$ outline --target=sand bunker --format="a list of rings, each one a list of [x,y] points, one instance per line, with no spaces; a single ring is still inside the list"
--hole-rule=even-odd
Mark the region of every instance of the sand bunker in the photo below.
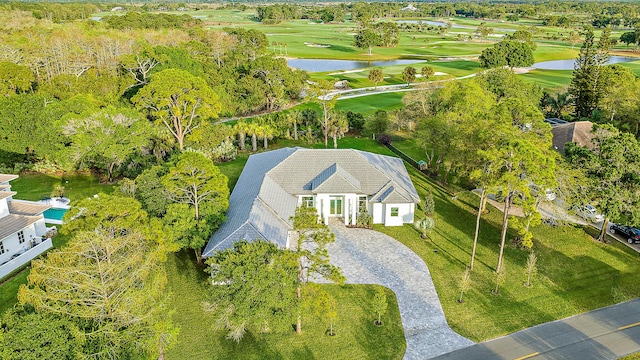
[[[328,48],[332,45],[326,44],[322,44],[312,43],[304,42],[305,45],[310,47],[323,48]]]
[[[362,72],[365,70],[361,69],[357,69],[353,70],[348,70],[336,72],[334,72],[326,75],[338,75],[342,74],[355,73]]]

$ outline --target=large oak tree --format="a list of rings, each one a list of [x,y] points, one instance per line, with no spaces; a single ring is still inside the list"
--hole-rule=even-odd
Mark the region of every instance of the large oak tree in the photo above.
[[[207,84],[204,80],[185,71],[177,69],[166,69],[152,76],[149,84],[144,87],[131,99],[138,109],[148,109],[153,119],[162,124],[170,131],[177,140],[179,149],[183,151],[185,137],[201,124],[201,122],[217,116],[221,109],[217,95]]]

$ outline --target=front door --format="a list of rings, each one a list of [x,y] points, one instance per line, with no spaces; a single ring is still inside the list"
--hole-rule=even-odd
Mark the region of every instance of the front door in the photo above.
[[[343,198],[341,197],[330,197],[330,216],[338,217],[343,215]]]

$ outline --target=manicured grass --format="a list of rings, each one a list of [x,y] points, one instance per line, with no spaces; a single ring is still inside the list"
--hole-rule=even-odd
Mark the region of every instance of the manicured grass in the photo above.
[[[425,160],[426,162],[426,156],[425,151],[418,146],[415,139],[404,135],[399,134],[393,137],[392,145],[416,161]]]
[[[94,195],[98,193],[109,193],[113,192],[114,185],[110,184],[101,184],[93,175],[76,174],[59,176],[55,176],[42,174],[22,174],[19,178],[11,182],[12,190],[17,192],[16,199],[21,199],[35,201],[45,198],[49,198],[55,185],[64,185],[64,196],[68,197],[71,201],[77,201]]]
[[[381,109],[384,110],[392,110],[402,108],[402,98],[405,93],[400,92],[398,93],[386,93],[340,100],[336,104],[336,109],[340,110],[358,112],[362,113],[366,115],[372,114]]]
[[[0,316],[7,310],[14,306],[17,302],[17,295],[19,287],[23,284],[27,284],[27,277],[29,273],[30,267],[25,268],[25,269],[0,283]]]
[[[202,310],[202,303],[207,300],[207,277],[201,268],[195,265],[191,253],[180,252],[175,254],[170,254],[167,264],[169,287],[173,294],[170,306],[175,309],[174,323],[181,328],[176,346],[167,352],[167,359],[312,359],[329,358],[352,359],[401,359],[405,349],[405,341],[395,296],[391,291],[387,289],[389,312],[383,317],[384,325],[379,328],[372,323],[376,317],[371,310],[371,304],[377,285],[323,285],[324,289],[337,299],[338,307],[338,319],[334,326],[335,336],[328,336],[329,324],[326,320],[319,318],[304,319],[302,335],[296,335],[292,327],[290,331],[261,334],[247,333],[239,344],[225,338],[226,332],[214,329],[215,316]]]
[[[431,233],[431,239],[425,242],[411,226],[385,228],[377,226],[376,230],[389,234],[409,247],[424,259],[430,270],[449,324],[455,331],[475,341],[481,341],[514,332],[527,327],[610,305],[628,298],[640,296],[640,284],[637,280],[637,271],[640,261],[637,253],[616,242],[606,245],[596,242],[582,228],[570,226],[551,227],[543,225],[533,228],[534,238],[534,249],[538,257],[538,276],[534,278],[532,288],[525,287],[525,265],[528,252],[513,245],[510,239],[516,235],[510,228],[505,254],[507,278],[498,295],[490,293],[495,286],[495,269],[499,248],[501,212],[490,206],[490,213],[482,217],[476,262],[472,276],[472,288],[465,295],[463,305],[456,302],[460,295],[458,284],[465,267],[469,264],[475,223],[475,211],[479,198],[474,194],[460,191],[454,199],[451,194],[436,186],[413,169],[408,169],[421,197],[432,189],[436,202],[435,229]],[[623,293],[622,298],[611,295],[615,289]]]
[[[357,137],[349,136],[338,140],[338,149],[354,149],[394,156],[392,152],[385,147],[381,146],[377,141],[367,137]],[[316,149],[324,149],[324,138],[317,138],[314,143],[308,144],[303,140],[298,141],[285,139],[278,140],[278,142],[274,144],[274,148],[289,147],[293,147],[297,146]],[[333,149],[333,143],[331,138],[329,138],[329,148]]]
[[[518,76],[522,77],[525,81],[533,83],[544,88],[548,88],[548,89],[565,87],[570,84],[573,72],[572,70],[548,70],[534,69],[528,73],[519,75]]]

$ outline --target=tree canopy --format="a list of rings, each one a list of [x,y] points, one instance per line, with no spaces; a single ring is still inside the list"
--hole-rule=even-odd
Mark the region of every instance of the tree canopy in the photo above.
[[[162,181],[167,197],[171,203],[167,207],[167,213],[164,219],[174,237],[181,247],[193,249],[199,261],[201,261],[201,248],[205,245],[206,241],[222,222],[228,206],[229,190],[227,183],[227,177],[221,173],[211,160],[196,152],[186,152],[181,154],[178,161],[174,167],[170,168],[167,174],[163,176]]]
[[[144,87],[132,98],[132,102],[140,109],[148,109],[151,116],[170,131],[177,140],[179,149],[183,151],[185,137],[201,124],[201,122],[217,116],[221,109],[217,96],[206,83],[203,79],[194,76],[184,70],[174,69],[166,69],[154,75],[148,84]]]
[[[532,50],[529,43],[511,40],[503,40],[492,47],[484,49],[479,58],[481,67],[486,68],[493,68],[507,66],[511,68],[516,67],[527,67],[532,65],[534,61]]]

